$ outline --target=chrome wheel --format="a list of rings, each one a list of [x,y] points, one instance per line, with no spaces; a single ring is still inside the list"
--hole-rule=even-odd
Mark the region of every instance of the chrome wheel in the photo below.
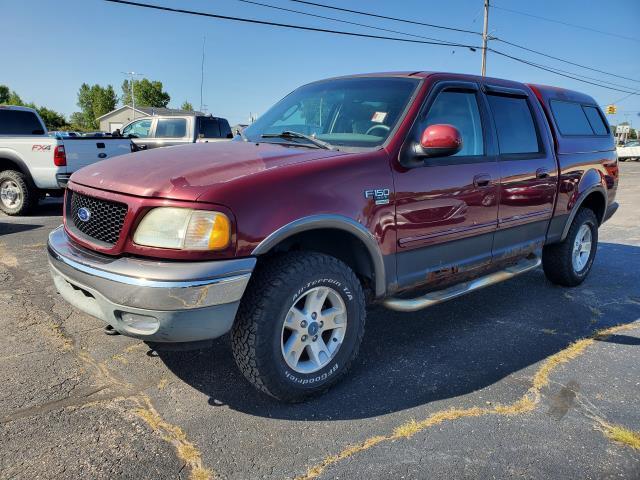
[[[578,273],[582,271],[587,264],[591,254],[592,244],[592,236],[591,229],[588,224],[583,224],[580,228],[576,236],[573,247],[572,256],[572,262],[574,270]]]
[[[329,287],[316,287],[305,292],[289,309],[283,325],[281,337],[281,352],[288,366],[297,372],[308,374],[313,373],[323,368],[335,357],[341,346],[345,336],[347,324],[347,311],[344,301],[337,291]]]
[[[20,207],[23,201],[23,195],[21,190],[19,186],[15,181],[11,180],[5,180],[0,186],[0,200],[6,208],[13,209]]]

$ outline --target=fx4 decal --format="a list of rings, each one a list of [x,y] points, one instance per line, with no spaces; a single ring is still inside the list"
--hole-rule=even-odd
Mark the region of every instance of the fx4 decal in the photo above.
[[[50,144],[48,145],[35,144],[33,145],[32,146],[32,151],[36,151],[41,152],[49,151],[51,150],[51,146]]]
[[[376,205],[385,205],[389,203],[390,189],[386,188],[380,188],[378,189],[365,190],[364,193],[365,198],[370,199],[374,199]]]

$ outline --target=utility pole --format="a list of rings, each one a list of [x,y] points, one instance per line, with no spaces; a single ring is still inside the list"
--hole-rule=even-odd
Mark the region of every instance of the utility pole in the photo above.
[[[486,58],[487,52],[488,30],[489,4],[489,0],[484,0],[484,24],[482,38],[482,60],[481,75],[486,77]]]
[[[200,111],[204,110],[203,109],[203,91],[204,73],[205,51],[206,36],[203,36],[202,54],[201,71],[201,76],[200,97]]]
[[[136,112],[135,108],[135,104],[134,87],[135,76],[140,76],[144,74],[142,74],[131,71],[129,72],[120,72],[122,73],[130,76],[130,89],[131,93],[132,109],[132,119],[135,119]]]

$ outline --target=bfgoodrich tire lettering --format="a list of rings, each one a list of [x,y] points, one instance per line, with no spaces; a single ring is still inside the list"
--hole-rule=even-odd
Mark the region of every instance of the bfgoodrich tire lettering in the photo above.
[[[325,391],[345,374],[356,356],[364,333],[365,315],[364,293],[358,279],[349,267],[333,257],[313,252],[292,252],[271,258],[260,264],[254,273],[241,304],[232,332],[232,346],[235,360],[245,377],[258,389],[282,401],[297,402]],[[291,307],[299,300],[304,300],[306,293],[315,289],[329,290],[339,297],[346,310],[346,328],[339,348],[326,364],[316,371],[297,371],[289,365],[284,356],[282,339],[284,322],[288,317]]]
[[[546,277],[555,284],[572,287],[581,284],[588,275],[591,269],[597,249],[598,235],[598,222],[595,213],[587,208],[582,208],[575,216],[565,240],[559,243],[546,246],[543,250],[543,267]],[[588,257],[584,262],[574,262],[573,258],[585,230],[588,230],[590,241]],[[582,268],[576,269],[576,263]]]

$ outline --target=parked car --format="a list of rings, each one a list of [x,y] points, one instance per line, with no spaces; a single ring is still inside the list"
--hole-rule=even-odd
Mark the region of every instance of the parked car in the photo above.
[[[227,119],[217,117],[200,115],[187,115],[175,116],[151,116],[139,118],[124,126],[120,133],[124,137],[131,138],[134,144],[141,150],[167,146],[173,146],[191,143],[224,141],[234,138]]]
[[[343,377],[356,357],[365,327],[365,305],[374,302],[403,313],[422,309],[543,266],[547,278],[558,285],[577,286],[589,275],[597,251],[598,227],[615,212],[618,166],[613,137],[596,100],[579,92],[491,78],[445,73],[390,73],[337,78],[305,85],[281,100],[233,141],[142,152],[85,168],[73,175],[67,188],[65,225],[52,232],[48,240],[53,279],[60,294],[76,308],[102,319],[119,333],[151,342],[198,342],[229,333],[237,366],[257,389],[283,401],[298,401],[322,392]]]
[[[617,146],[617,154],[620,161],[632,160],[636,160],[640,159],[640,141],[636,140],[628,142],[622,146]]]
[[[0,210],[9,215],[21,215],[26,213],[37,204],[40,197],[46,194],[60,195],[72,173],[82,167],[106,158],[110,158],[132,151],[132,145],[129,139],[93,139],[81,137],[55,135],[50,137],[42,120],[34,109],[14,106],[0,106]]]

